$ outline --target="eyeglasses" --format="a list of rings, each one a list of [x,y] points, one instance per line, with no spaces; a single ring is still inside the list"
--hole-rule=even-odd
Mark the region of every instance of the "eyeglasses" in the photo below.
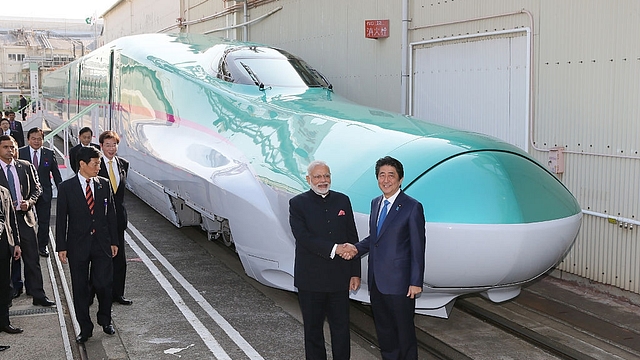
[[[325,179],[330,180],[331,178],[331,174],[326,174],[322,175],[313,175],[312,178],[316,180]]]

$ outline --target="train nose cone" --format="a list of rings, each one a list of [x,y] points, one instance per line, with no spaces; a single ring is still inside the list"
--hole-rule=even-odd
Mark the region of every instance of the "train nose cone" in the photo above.
[[[406,191],[430,202],[424,204],[428,221],[452,223],[483,224],[515,224],[539,222],[564,218],[581,213],[579,205],[573,196],[555,177],[533,161],[518,154],[500,151],[476,151],[455,156],[433,167],[407,187]]]
[[[433,166],[410,183],[405,189],[406,193],[422,202],[427,220],[427,237],[425,283],[429,287],[490,287],[521,283],[539,276],[560,261],[573,242],[580,226],[581,212],[579,205],[573,196],[556,178],[537,163],[520,153],[496,150],[463,152]]]

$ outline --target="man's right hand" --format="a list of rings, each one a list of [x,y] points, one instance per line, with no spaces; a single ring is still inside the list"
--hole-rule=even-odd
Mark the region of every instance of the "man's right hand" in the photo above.
[[[59,251],[58,254],[58,256],[60,260],[63,264],[66,264],[67,262],[67,251]]]
[[[358,251],[354,244],[347,243],[343,243],[345,244],[338,245],[336,249],[336,254],[346,260],[350,260],[357,255]]]

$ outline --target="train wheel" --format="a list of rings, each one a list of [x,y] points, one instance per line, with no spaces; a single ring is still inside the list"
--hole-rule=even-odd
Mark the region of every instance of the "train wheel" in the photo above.
[[[233,246],[233,239],[232,234],[228,231],[223,231],[222,234],[222,241],[225,246],[229,247]]]

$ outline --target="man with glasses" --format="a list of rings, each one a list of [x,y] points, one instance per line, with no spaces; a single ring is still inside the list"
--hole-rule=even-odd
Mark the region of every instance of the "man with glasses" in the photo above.
[[[314,161],[308,166],[306,179],[311,189],[292,198],[289,203],[290,224],[296,243],[294,273],[294,284],[298,290],[298,296],[304,324],[305,351],[307,359],[327,359],[323,328],[325,317],[330,326],[333,360],[350,359],[349,304],[349,291],[355,291],[360,287],[360,261],[349,261],[339,257],[346,249],[345,243],[354,244],[358,239],[354,216],[349,198],[344,194],[330,190],[331,180],[330,170],[327,164],[321,161]]]

